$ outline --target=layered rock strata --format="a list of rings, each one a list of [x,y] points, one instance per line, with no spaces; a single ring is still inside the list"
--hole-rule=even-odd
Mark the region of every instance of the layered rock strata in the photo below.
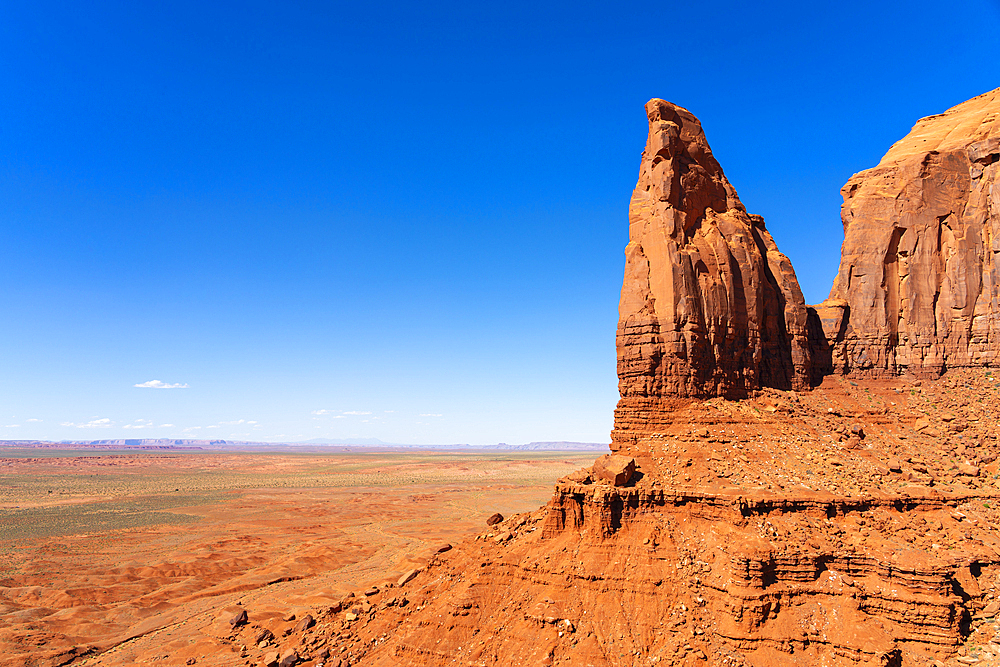
[[[910,133],[892,147],[876,167],[854,175],[843,188],[842,220],[845,234],[840,269],[828,300],[817,308],[831,345],[829,365],[833,371],[860,376],[881,376],[908,372],[920,377],[937,376],[950,368],[1000,365],[1000,87],[939,114],[919,120]]]
[[[812,378],[811,350],[808,338],[806,305],[790,262],[778,249],[760,216],[748,214],[712,153],[700,123],[688,110],[656,98],[645,105],[649,128],[638,181],[630,202],[625,275],[620,299],[617,338],[620,401],[616,413],[615,449],[635,440],[635,429],[646,425],[675,398],[742,397],[761,387],[800,389],[808,386]]]
[[[778,251],[760,216],[749,215],[713,155],[699,121],[688,110],[655,98],[646,105],[649,130],[638,181],[629,205],[630,239],[626,249],[626,270],[620,301],[617,339],[620,394],[627,404],[630,398],[741,396],[759,387],[806,388],[810,379],[810,356],[806,327],[806,307],[790,261]]]

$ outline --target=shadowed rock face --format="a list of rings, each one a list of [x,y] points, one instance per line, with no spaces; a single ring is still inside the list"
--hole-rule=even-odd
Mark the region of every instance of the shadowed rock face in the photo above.
[[[832,349],[831,365],[836,372],[875,377],[909,372],[919,377],[937,376],[949,368],[990,365],[1000,363],[1000,165],[1000,92],[999,88],[961,104],[941,114],[921,119],[907,136],[895,144],[876,167],[854,175],[843,188],[842,217],[845,233],[840,270],[828,300],[817,308]]]
[[[795,389],[807,387],[811,378],[811,354],[807,332],[807,310],[789,259],[779,252],[761,217],[749,214],[713,156],[699,121],[687,110],[656,98],[646,104],[649,132],[637,184],[630,202],[630,240],[626,249],[626,266],[620,302],[617,338],[620,401],[616,416],[616,430],[646,420],[636,415],[658,409],[662,399],[717,396],[740,397],[760,387]]]

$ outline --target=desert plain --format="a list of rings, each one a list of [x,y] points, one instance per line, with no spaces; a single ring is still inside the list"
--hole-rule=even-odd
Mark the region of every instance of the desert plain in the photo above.
[[[258,453],[204,451],[104,452],[5,449],[0,456],[0,664],[31,666],[77,664],[243,664],[228,637],[230,617],[241,608],[252,609],[254,622],[280,621],[328,607],[352,592],[391,580],[422,564],[440,548],[481,531],[491,513],[511,514],[535,509],[551,496],[554,481],[592,462],[595,452],[505,452],[343,451],[331,453]]]

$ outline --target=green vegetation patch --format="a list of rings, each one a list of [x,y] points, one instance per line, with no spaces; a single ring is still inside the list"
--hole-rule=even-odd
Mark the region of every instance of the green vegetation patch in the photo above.
[[[204,504],[205,496],[148,497],[124,501],[76,504],[51,507],[41,507],[10,509],[0,509],[0,543],[31,539],[97,533],[166,524],[186,524],[198,521],[199,517],[167,511],[172,508]]]

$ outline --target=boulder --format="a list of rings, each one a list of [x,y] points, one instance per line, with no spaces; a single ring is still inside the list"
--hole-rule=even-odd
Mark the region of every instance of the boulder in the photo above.
[[[632,457],[610,454],[603,456],[595,461],[593,468],[594,477],[598,480],[607,482],[615,486],[625,486],[632,478],[635,471],[635,461]]]
[[[302,632],[309,629],[315,625],[315,620],[311,615],[307,614],[298,623],[295,628],[295,632]]]
[[[397,586],[401,587],[413,579],[419,574],[420,570],[419,568],[415,568],[410,570],[401,576],[397,581]]]
[[[248,622],[248,615],[245,609],[240,609],[230,618],[229,623],[233,629],[240,627]]]
[[[495,513],[487,518],[486,522],[487,526],[492,526],[499,523],[503,521],[504,519],[503,515],[499,513]]]
[[[299,662],[300,658],[295,648],[289,648],[283,653],[278,661],[278,667],[291,667]]]

